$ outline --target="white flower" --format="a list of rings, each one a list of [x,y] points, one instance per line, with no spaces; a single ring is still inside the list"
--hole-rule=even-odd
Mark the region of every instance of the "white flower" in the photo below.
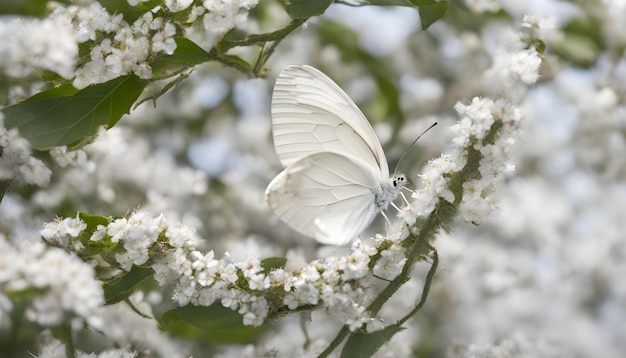
[[[539,68],[541,63],[541,59],[535,48],[531,48],[515,52],[511,52],[502,50],[497,51],[494,57],[492,66],[485,74],[486,78],[492,83],[496,84],[499,86],[512,87],[518,80],[527,85],[535,83],[539,77]]]
[[[237,268],[234,264],[230,263],[224,263],[220,260],[220,267],[218,271],[221,279],[228,283],[233,284],[237,281],[238,277],[237,272]]]
[[[203,20],[205,29],[214,33],[221,35],[233,28],[247,21],[248,11],[256,5],[258,1],[232,1],[210,0],[204,0],[203,5],[208,11],[204,16]]]
[[[72,237],[76,238],[88,225],[80,219],[78,215],[74,218],[68,218],[64,219],[62,223],[62,227],[61,231]]]
[[[401,273],[403,267],[406,260],[404,249],[400,244],[395,244],[381,252],[381,257],[376,262],[373,269],[373,273],[378,277],[389,280],[393,280],[397,275]]]
[[[249,277],[249,279],[248,284],[250,289],[255,290],[265,290],[269,288],[270,286],[270,278],[263,274],[256,274]]]
[[[242,270],[244,277],[248,278],[262,271],[263,271],[263,269],[260,264],[260,260],[256,258],[255,258],[245,262],[238,263],[237,262],[236,267]]]
[[[530,28],[545,29],[555,29],[558,27],[555,19],[551,17],[533,14],[525,14],[522,21],[522,27]]]
[[[16,78],[26,76],[38,69],[43,69],[52,71],[67,79],[73,76],[78,54],[78,46],[71,23],[64,18],[53,16],[47,19],[28,20],[18,19],[8,22],[0,22],[0,36],[3,40],[0,49],[0,71],[7,76]]]
[[[169,10],[173,12],[177,12],[185,9],[189,7],[193,2],[193,0],[165,0],[165,5]]]
[[[111,242],[119,242],[121,238],[125,235],[128,228],[128,223],[126,218],[121,218],[113,221],[108,224],[107,229],[107,233],[111,238]]]
[[[18,167],[18,171],[22,176],[25,182],[39,186],[43,187],[48,185],[50,181],[51,171],[42,161],[33,157],[29,157],[26,162]]]
[[[351,310],[348,310],[346,323],[349,327],[349,330],[352,332],[362,327],[364,323],[370,322],[371,317],[367,311],[366,312],[366,307],[355,304],[353,304]]]
[[[343,257],[339,260],[339,264],[338,268],[343,271],[340,277],[344,280],[357,279],[363,277],[368,271],[368,266],[370,259],[368,255],[358,252],[353,251],[350,255]]]
[[[104,303],[104,298],[101,283],[94,278],[95,274],[93,268],[72,254],[68,254],[65,250],[49,247],[40,242],[33,244],[23,241],[19,247],[13,247],[4,236],[0,235],[0,262],[11,262],[13,266],[12,271],[5,271],[0,275],[3,292],[20,291],[30,288],[36,288],[39,293],[32,303],[26,310],[26,318],[45,326],[54,326],[61,323],[66,312],[72,312],[89,323]],[[63,226],[62,221],[58,220],[57,224]]]
[[[239,307],[240,299],[240,291],[236,289],[231,289],[226,292],[226,294],[221,300],[222,305],[227,308],[236,309]]]
[[[96,229],[93,233],[90,239],[92,241],[99,241],[103,239],[107,234],[107,227],[103,225],[98,225]]]
[[[87,226],[78,216],[74,218],[68,218],[62,219],[58,218],[53,222],[44,224],[44,228],[40,232],[43,238],[49,242],[65,247],[69,246],[70,239],[78,237],[80,234]]]
[[[70,165],[75,166],[81,166],[87,164],[87,155],[85,151],[81,149],[73,150],[68,152],[66,146],[61,146],[59,147],[55,147],[50,150],[50,153],[53,159],[62,167],[66,167]]]
[[[176,225],[168,225],[165,231],[165,235],[168,239],[168,243],[174,247],[179,248],[186,246],[193,246],[197,239],[195,233],[195,229],[191,227],[183,225],[178,224]]]
[[[496,0],[464,0],[464,3],[473,11],[478,13],[487,12],[496,12],[501,9],[500,3]]]
[[[153,53],[158,53],[163,52],[169,55],[173,54],[177,46],[175,41],[173,37],[176,33],[176,29],[174,25],[168,22],[164,25],[162,30],[153,35],[152,40],[152,45],[151,49]]]

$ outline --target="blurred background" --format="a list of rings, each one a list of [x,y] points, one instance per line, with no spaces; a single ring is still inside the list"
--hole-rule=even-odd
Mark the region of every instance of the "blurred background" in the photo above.
[[[515,169],[501,189],[502,211],[478,227],[460,220],[435,242],[442,263],[426,306],[379,355],[383,356],[514,357],[620,357],[626,349],[626,119],[626,21],[626,2],[616,0],[572,1],[537,0],[527,1],[466,0],[452,2],[445,17],[422,32],[417,11],[410,7],[363,7],[335,4],[282,42],[268,63],[266,79],[248,79],[238,72],[213,63],[197,67],[190,77],[153,104],[145,103],[85,148],[89,160],[79,167],[53,168],[52,182],[46,189],[17,188],[6,195],[0,207],[0,230],[13,236],[39,240],[41,225],[57,216],[74,216],[77,210],[100,215],[123,215],[138,207],[197,228],[204,250],[214,249],[218,257],[228,250],[234,259],[279,256],[309,260],[336,248],[320,248],[316,243],[291,231],[269,210],[263,198],[266,185],[282,169],[273,149],[269,112],[272,85],[278,72],[289,64],[310,64],[322,70],[346,91],[372,123],[388,157],[391,170],[416,136],[435,121],[440,124],[421,138],[398,168],[418,187],[420,170],[427,162],[452,148],[450,128],[458,119],[453,107],[457,101],[468,103],[474,96],[499,96],[483,73],[490,67],[496,50],[513,50],[531,30],[546,44],[539,83],[516,94],[525,115],[524,133],[514,152]],[[288,317],[276,322],[255,348],[234,346],[221,350],[223,356],[261,356],[284,334],[293,335],[293,343],[334,336],[322,318],[314,319],[306,335],[301,331],[299,317]],[[290,21],[278,2],[261,2],[251,13],[245,31],[266,32]],[[381,314],[394,318],[394,308],[412,307],[421,289],[427,267],[417,266],[414,279],[403,288]],[[526,13],[540,19],[538,28],[521,27]],[[256,49],[239,48],[238,56],[253,59]],[[383,225],[374,226],[369,233],[384,229]]]

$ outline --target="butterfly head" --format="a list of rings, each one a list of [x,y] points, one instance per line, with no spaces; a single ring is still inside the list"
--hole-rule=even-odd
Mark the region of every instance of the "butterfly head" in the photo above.
[[[397,175],[385,181],[381,182],[380,187],[376,190],[375,195],[375,202],[377,207],[382,210],[386,210],[388,205],[395,199],[399,192],[400,188],[407,184],[407,179],[405,175]]]
[[[391,180],[392,184],[395,189],[398,189],[403,186],[407,184],[408,180],[406,176],[404,174],[400,174],[391,178]]]

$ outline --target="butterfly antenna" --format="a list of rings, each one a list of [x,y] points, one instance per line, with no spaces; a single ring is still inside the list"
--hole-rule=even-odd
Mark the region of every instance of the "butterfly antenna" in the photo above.
[[[435,122],[421,133],[409,146],[401,157],[397,163],[395,168],[394,170],[394,174],[397,173],[397,170],[400,164],[404,158],[405,158],[409,151],[424,134],[438,124],[439,123]]]

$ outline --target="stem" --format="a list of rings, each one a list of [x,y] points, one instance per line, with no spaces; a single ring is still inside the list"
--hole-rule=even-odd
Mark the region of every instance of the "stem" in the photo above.
[[[397,322],[396,325],[401,325],[405,322],[421,309],[425,303],[429,294],[432,281],[437,270],[439,262],[438,254],[435,248],[432,246],[433,261],[431,267],[428,272],[420,300],[414,309]]]
[[[326,349],[317,357],[320,358],[324,358],[328,357],[337,346],[347,337],[350,332],[348,326],[344,325],[340,330],[336,336]]]
[[[222,40],[210,51],[208,60],[216,60],[245,74],[250,77],[257,77],[261,76],[263,66],[267,61],[279,43],[288,35],[299,27],[309,19],[307,18],[300,18],[292,21],[285,27],[270,33],[249,35],[241,40]],[[230,49],[236,47],[249,46],[252,45],[262,45],[255,64],[250,68],[236,61],[230,60],[226,54]],[[272,44],[265,48],[265,44],[272,41]]]
[[[222,52],[225,52],[230,49],[234,47],[247,46],[255,44],[268,42],[273,41],[280,41],[308,20],[308,18],[300,18],[292,21],[285,27],[270,33],[262,34],[254,34],[246,36],[244,39],[240,40],[226,41],[222,41],[219,47]]]
[[[382,291],[374,302],[368,307],[368,311],[375,315],[381,309],[383,305],[409,278],[409,272],[413,265],[413,261],[420,255],[413,255],[411,262],[406,262],[400,275],[388,284],[386,288]],[[428,272],[420,300],[414,309],[397,322],[395,325],[400,326],[419,311],[423,307],[426,302],[434,276],[438,267],[439,260],[436,249],[426,242],[426,244],[432,252],[433,260],[431,267]],[[337,334],[333,340],[329,345],[317,358],[323,358],[328,357],[341,343],[350,333],[348,326],[344,325]]]
[[[479,175],[478,168],[481,153],[472,147],[468,151],[468,161],[461,171],[453,174],[449,186],[455,195],[455,203],[450,203],[440,198],[434,209],[421,225],[418,235],[411,235],[405,239],[403,243],[407,253],[407,259],[400,274],[384,288],[367,309],[372,315],[376,315],[385,303],[402,285],[410,279],[410,272],[415,263],[421,260],[429,253],[433,252],[433,263],[427,277],[421,299],[417,306],[400,321],[404,322],[419,310],[424,305],[429,292],[433,277],[438,265],[438,256],[436,250],[429,242],[441,228],[445,228],[456,214],[457,208],[462,198],[462,183]],[[350,333],[348,327],[344,325],[330,344],[318,357],[327,357]]]

